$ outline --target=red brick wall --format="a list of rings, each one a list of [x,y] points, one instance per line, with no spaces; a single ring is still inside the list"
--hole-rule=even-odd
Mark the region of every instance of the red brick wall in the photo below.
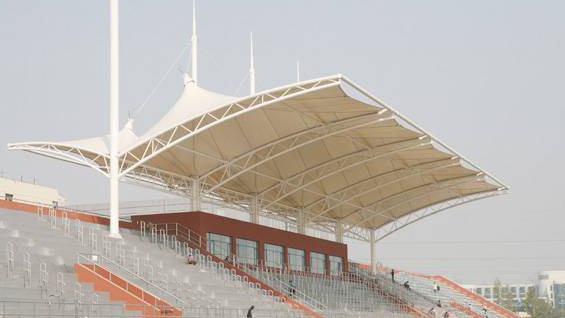
[[[286,248],[295,248],[305,250],[306,266],[310,267],[310,252],[317,252],[322,254],[342,257],[344,264],[344,271],[347,271],[347,245],[335,242],[273,228],[220,216],[201,212],[186,212],[182,213],[160,214],[153,215],[132,216],[133,224],[142,220],[146,222],[157,223],[178,223],[188,227],[197,232],[205,238],[207,233],[214,233],[232,237],[232,252],[236,255],[236,238],[239,238],[257,241],[259,246],[259,257],[260,261],[264,261],[263,248],[265,243],[277,245],[284,247],[284,262],[287,263],[288,259]],[[329,274],[329,263],[326,259],[326,270]]]

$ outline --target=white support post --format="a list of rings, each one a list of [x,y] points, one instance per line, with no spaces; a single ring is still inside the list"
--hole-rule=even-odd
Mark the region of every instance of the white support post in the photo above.
[[[192,210],[195,211],[200,211],[201,209],[201,190],[200,181],[198,177],[193,178],[192,187]]]
[[[370,243],[369,241],[370,247],[371,267],[371,271],[372,273],[376,273],[376,262],[375,237],[375,232],[374,230],[370,230]]]
[[[250,95],[254,95],[255,93],[255,77],[254,60],[253,39],[253,35],[254,34],[250,33],[250,62],[249,77]]]
[[[303,209],[300,209],[299,213],[298,211],[297,222],[297,232],[300,234],[306,234],[305,214]]]
[[[119,123],[119,0],[110,0],[110,135],[111,139],[110,154],[110,232],[109,236],[112,238],[121,238],[119,231],[119,182],[118,145]]]
[[[259,205],[258,198],[257,196],[253,196],[253,197],[250,201],[250,206],[249,204],[250,210],[250,219],[251,223],[258,224],[259,224]]]
[[[197,47],[198,41],[196,31],[196,13],[195,4],[196,0],[193,0],[193,21],[192,26],[191,49],[191,76],[196,86],[198,84],[197,73],[198,75],[197,69],[198,71],[197,60],[197,54],[198,52]]]
[[[297,83],[300,82],[300,61],[297,61],[296,64],[296,81]]]
[[[344,241],[344,230],[343,223],[339,222],[338,221],[335,225],[335,230],[334,228],[335,234],[335,241],[339,243],[343,243]]]

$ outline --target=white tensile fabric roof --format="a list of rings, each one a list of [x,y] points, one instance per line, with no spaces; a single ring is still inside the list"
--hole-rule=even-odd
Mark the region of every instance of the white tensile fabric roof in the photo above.
[[[127,126],[120,134],[120,174],[191,195],[194,180],[198,181],[200,191],[210,197],[245,206],[254,199],[264,212],[295,219],[302,212],[308,224],[341,223],[348,231],[354,228],[377,229],[422,210],[447,202],[475,195],[497,193],[507,189],[504,185],[445,146],[438,140],[410,122],[396,111],[373,98],[370,104],[348,94],[346,88],[350,88],[356,95],[369,95],[344,76],[335,76],[302,82],[240,98],[212,93],[187,80],[184,92],[173,108],[155,125],[138,138]],[[26,150],[93,167],[104,173],[108,172],[109,147],[103,137],[62,143],[22,143],[8,145],[12,149]]]

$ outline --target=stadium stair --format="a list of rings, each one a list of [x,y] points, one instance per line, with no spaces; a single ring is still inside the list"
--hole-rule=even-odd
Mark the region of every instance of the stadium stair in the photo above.
[[[104,314],[113,315],[124,314],[125,310],[124,303],[110,301],[110,294],[96,292],[91,284],[80,284],[73,271],[73,265],[76,258],[74,250],[78,247],[67,239],[58,235],[50,230],[45,230],[46,223],[37,221],[33,216],[24,213],[2,210],[0,216],[0,255],[5,255],[1,263],[0,278],[0,313],[6,315],[10,313],[17,313],[21,315],[31,315],[35,313],[48,313],[54,315],[75,315],[80,312],[86,314],[102,310]],[[87,302],[91,306],[84,306]],[[130,313],[131,317],[137,315]]]
[[[255,317],[280,315],[282,317],[292,317],[301,315],[300,311],[317,316],[306,307],[290,299],[285,299],[265,289],[257,282],[239,275],[233,270],[226,269],[208,255],[199,254],[197,249],[184,248],[184,254],[172,253],[163,243],[167,242],[172,243],[171,236],[167,236],[166,241],[156,242],[149,242],[147,238],[143,238],[135,231],[122,230],[123,241],[118,244],[114,241],[107,239],[107,233],[104,226],[69,220],[63,213],[56,212],[54,217],[43,215],[43,219],[49,219],[49,221],[40,223],[49,231],[51,222],[63,230],[62,236],[71,233],[75,240],[80,236],[79,243],[83,248],[81,252],[83,261],[89,257],[96,257],[97,261],[114,272],[119,273],[127,281],[142,287],[155,295],[176,305],[211,308],[215,307],[226,308],[240,307],[239,312],[244,312],[252,303],[256,308]],[[184,264],[189,251],[199,257],[198,266]],[[29,223],[36,221],[32,215],[26,215]],[[25,218],[26,214],[16,214],[18,219]],[[49,213],[46,208],[41,214]],[[183,294],[178,298],[175,293]],[[3,218],[8,214],[2,213]],[[295,310],[288,305],[300,310]]]
[[[518,318],[518,315],[471,292],[450,280],[442,276],[431,276],[401,271],[397,271],[395,277],[399,284],[408,281],[412,289],[435,301],[441,301],[442,304],[448,304],[461,312],[473,317],[484,317],[485,311],[489,318],[505,317],[506,318]],[[441,289],[438,291],[434,291],[433,286],[434,280]]]

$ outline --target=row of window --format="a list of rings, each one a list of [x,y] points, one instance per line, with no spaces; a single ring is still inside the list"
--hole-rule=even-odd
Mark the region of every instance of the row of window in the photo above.
[[[485,297],[486,298],[493,298],[494,296],[494,292],[495,288],[493,287],[486,287],[482,288],[478,287],[480,288],[474,288],[475,293],[476,293]],[[527,290],[525,286],[520,286],[519,288],[515,287],[510,287],[510,293],[516,298],[525,298],[526,296]],[[531,287],[527,288],[531,290]],[[503,287],[501,288],[505,288],[507,287]]]
[[[207,233],[208,249],[211,253],[223,259],[232,257],[232,237],[212,233]],[[255,241],[237,238],[236,241],[236,249],[239,262],[252,265],[257,265],[259,256],[258,249],[258,243]],[[284,263],[284,254],[282,246],[264,243],[264,261],[266,266],[277,268],[282,268]],[[305,251],[301,249],[287,248],[288,260],[288,265],[291,270],[301,271],[305,271]],[[326,255],[314,252],[310,252],[310,265],[312,273],[322,274],[326,274]],[[343,258],[335,256],[329,256],[330,272],[331,275],[339,275],[343,270]]]

